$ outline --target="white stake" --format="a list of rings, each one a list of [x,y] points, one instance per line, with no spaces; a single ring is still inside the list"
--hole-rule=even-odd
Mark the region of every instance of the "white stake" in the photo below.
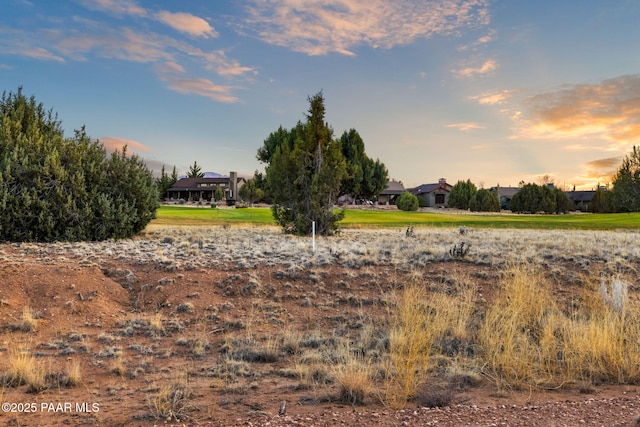
[[[312,221],[312,250],[314,254],[315,252],[315,221]]]

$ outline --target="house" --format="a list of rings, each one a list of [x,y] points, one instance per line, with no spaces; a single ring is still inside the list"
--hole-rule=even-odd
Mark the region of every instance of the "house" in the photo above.
[[[427,207],[445,207],[447,206],[449,194],[452,188],[452,185],[448,184],[444,178],[440,178],[438,183],[426,184],[408,190],[413,194],[418,197],[420,206]]]
[[[215,200],[215,193],[218,188],[222,189],[223,198],[227,203],[232,204],[238,200],[238,191],[246,181],[244,178],[237,176],[237,172],[232,171],[229,176],[223,176],[196,178],[183,178],[177,181],[167,192],[168,200],[184,200],[192,202],[204,201],[211,202]]]
[[[392,180],[387,183],[387,187],[378,195],[377,201],[379,205],[395,205],[396,200],[400,195],[406,191],[402,182]]]
[[[569,191],[565,192],[572,203],[572,210],[579,210],[584,212],[589,211],[589,206],[594,195],[596,191]]]
[[[520,189],[520,187],[491,187],[489,191],[496,192],[497,190],[499,197],[500,201],[501,209],[506,210],[510,210],[510,203],[512,199],[515,195]]]

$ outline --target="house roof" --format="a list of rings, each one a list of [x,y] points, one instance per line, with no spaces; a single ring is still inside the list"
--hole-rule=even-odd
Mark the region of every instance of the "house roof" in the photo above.
[[[410,189],[412,193],[417,195],[426,193],[430,193],[436,191],[443,191],[450,192],[452,187],[449,183],[443,182],[445,183],[437,183],[423,184],[417,187]]]
[[[491,190],[494,191],[497,189],[498,193],[501,197],[505,197],[509,199],[513,198],[513,197],[520,189],[520,187],[492,187]]]
[[[595,191],[568,191],[570,192],[566,192],[566,193],[570,200],[571,200],[575,203],[584,202],[590,202],[592,199],[595,193]]]
[[[399,195],[406,191],[404,186],[401,182],[395,181],[389,181],[386,188],[379,194],[384,195]]]

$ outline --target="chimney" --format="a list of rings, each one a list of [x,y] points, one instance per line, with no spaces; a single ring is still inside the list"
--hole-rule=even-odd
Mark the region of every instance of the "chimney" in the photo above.
[[[438,181],[439,184],[442,185],[446,184],[446,179],[444,178],[440,178]]]
[[[229,196],[230,200],[234,201],[237,200],[237,172],[232,171],[230,172],[229,185]]]

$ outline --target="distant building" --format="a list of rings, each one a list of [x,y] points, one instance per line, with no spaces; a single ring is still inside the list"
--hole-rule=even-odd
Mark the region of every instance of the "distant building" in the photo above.
[[[388,182],[387,186],[378,196],[377,200],[379,205],[395,205],[397,199],[400,195],[406,191],[406,190],[402,182],[392,180]]]
[[[210,202],[215,201],[215,193],[218,188],[221,188],[223,193],[223,199],[230,203],[234,203],[239,199],[238,195],[238,191],[246,181],[243,177],[238,177],[237,172],[230,172],[230,176],[224,176],[218,175],[215,177],[193,178],[180,178],[167,192],[168,200],[183,200],[193,202],[203,201]]]
[[[446,207],[448,203],[449,194],[452,188],[452,185],[448,184],[445,178],[440,178],[438,183],[424,184],[408,190],[413,194],[419,198],[420,206],[427,207]]]
[[[565,192],[572,203],[572,210],[577,210],[585,212],[589,210],[589,206],[596,191],[569,191]]]
[[[500,201],[501,209],[506,210],[510,210],[510,203],[512,199],[515,195],[520,189],[520,187],[491,187],[489,191],[496,192],[497,190],[499,197]]]

